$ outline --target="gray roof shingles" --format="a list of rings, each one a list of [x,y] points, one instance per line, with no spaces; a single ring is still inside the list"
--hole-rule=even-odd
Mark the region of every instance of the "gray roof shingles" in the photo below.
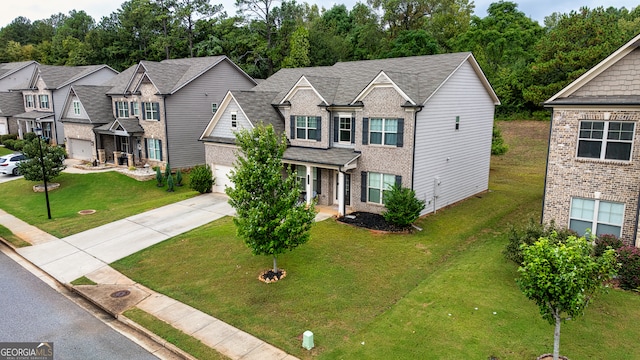
[[[310,163],[340,167],[348,164],[359,157],[360,153],[353,150],[354,149],[338,148],[321,149],[302,147],[287,147],[283,156],[283,160],[297,161]]]
[[[284,134],[284,124],[278,110],[271,105],[272,99],[278,94],[274,92],[231,91],[234,97],[244,112],[253,124],[261,123],[273,125],[275,132],[279,134]]]
[[[100,69],[105,67],[105,65],[77,66],[65,66],[43,65],[39,65],[40,74],[48,89],[57,89],[65,85],[90,74]]]
[[[110,98],[105,94],[110,88],[110,86],[77,85],[72,87],[73,91],[80,101],[88,116],[88,120],[65,118],[61,120],[64,122],[79,122],[93,124],[104,124],[112,121],[114,117]]]
[[[10,116],[15,116],[13,115],[24,113],[25,108],[24,107],[23,96],[21,92],[0,92],[0,115],[7,117]]]

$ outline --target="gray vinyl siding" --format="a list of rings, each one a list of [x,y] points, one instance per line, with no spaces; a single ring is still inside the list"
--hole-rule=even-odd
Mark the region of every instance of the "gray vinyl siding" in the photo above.
[[[214,102],[220,104],[224,96],[229,89],[242,90],[247,90],[256,85],[226,60],[221,62],[174,94],[167,97],[165,103],[168,144],[168,158],[172,168],[181,167],[190,167],[205,163],[205,152],[203,142],[197,141],[212,117],[211,104]]]
[[[75,119],[84,119],[88,120],[89,119],[87,114],[81,102],[80,105],[80,114],[76,114],[74,113],[73,102],[75,100],[79,101],[78,97],[76,96],[71,96],[69,100],[68,105],[67,104],[63,104],[63,105],[67,105],[66,108],[65,114],[62,115],[62,118]]]
[[[28,66],[24,68],[19,70],[12,74],[4,78],[0,79],[0,91],[5,92],[11,90],[21,90],[21,88],[26,87],[31,80],[34,74],[36,65],[37,64],[33,63]]]
[[[427,205],[423,213],[428,213],[488,189],[492,129],[495,105],[469,63],[465,62],[428,101],[417,117],[414,171],[414,182],[413,186],[418,198],[427,200]],[[434,179],[437,175],[440,181],[440,193],[434,203]],[[455,130],[456,116],[460,116],[460,130]]]
[[[215,127],[211,132],[210,136],[214,137],[218,137],[234,139],[235,137],[234,132],[242,128],[246,129],[250,129],[252,126],[241,111],[237,103],[232,99],[229,103],[225,108]],[[231,115],[234,111],[237,115],[237,128],[232,128],[231,123]]]

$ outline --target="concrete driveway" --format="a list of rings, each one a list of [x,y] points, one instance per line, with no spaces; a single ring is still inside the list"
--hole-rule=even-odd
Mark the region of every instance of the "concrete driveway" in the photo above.
[[[2,183],[14,180],[23,178],[23,176],[18,176],[10,175],[0,174],[0,183]]]

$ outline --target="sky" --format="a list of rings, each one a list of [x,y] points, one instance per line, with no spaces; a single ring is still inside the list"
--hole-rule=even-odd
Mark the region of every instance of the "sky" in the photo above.
[[[59,13],[67,14],[72,10],[83,10],[98,22],[103,16],[107,16],[119,8],[123,1],[117,0],[62,0],[30,1],[18,0],[10,5],[4,3],[0,16],[0,27],[4,27],[19,16],[23,16],[33,21],[49,18],[51,15]],[[518,9],[544,26],[544,17],[554,12],[567,13],[573,10],[577,10],[582,6],[587,6],[592,9],[600,6],[632,9],[639,5],[637,0],[519,0],[510,0],[518,3]],[[339,2],[328,0],[297,0],[298,3],[306,2],[310,4],[315,3],[328,9],[337,3],[346,5],[348,9],[352,8],[357,0],[347,0]],[[486,11],[489,5],[498,0],[475,0],[475,14],[480,17],[486,16]],[[211,0],[212,4],[222,3],[226,12],[230,15],[235,14],[234,0]],[[366,0],[359,0],[365,3]]]

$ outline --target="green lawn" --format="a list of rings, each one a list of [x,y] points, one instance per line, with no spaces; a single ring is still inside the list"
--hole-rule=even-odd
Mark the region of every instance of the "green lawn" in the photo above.
[[[64,237],[117,220],[197,195],[197,193],[186,186],[176,187],[176,191],[172,193],[167,192],[166,187],[158,188],[154,180],[141,182],[114,171],[80,174],[63,173],[52,181],[62,184],[60,188],[49,192],[52,220],[47,219],[45,193],[34,193],[32,187],[37,183],[20,179],[0,184],[0,208],[17,217],[57,237]],[[94,215],[79,215],[78,211],[87,209],[98,210]],[[188,185],[188,175],[185,174],[184,183]]]
[[[0,147],[0,156],[2,156],[14,153],[15,152],[11,150],[4,147]]]
[[[116,262],[113,266],[138,282],[208,313],[301,358],[344,359],[486,359],[492,356],[502,359],[531,359],[552,349],[553,327],[542,321],[535,306],[521,294],[515,284],[516,266],[503,258],[501,252],[506,244],[506,234],[510,224],[523,224],[540,216],[548,129],[548,122],[508,122],[499,124],[511,149],[505,156],[492,159],[490,191],[423,218],[417,224],[425,230],[409,235],[381,235],[328,220],[314,225],[310,242],[280,257],[278,263],[289,275],[275,284],[263,284],[257,280],[258,273],[272,264],[268,257],[253,256],[236,234],[231,218],[224,218]],[[616,290],[597,300],[585,317],[563,326],[561,352],[571,358],[618,359],[640,358],[640,350],[633,346],[635,339],[633,330],[640,319],[640,299],[636,294]],[[316,348],[309,352],[301,348],[301,334],[306,330],[314,331]]]

